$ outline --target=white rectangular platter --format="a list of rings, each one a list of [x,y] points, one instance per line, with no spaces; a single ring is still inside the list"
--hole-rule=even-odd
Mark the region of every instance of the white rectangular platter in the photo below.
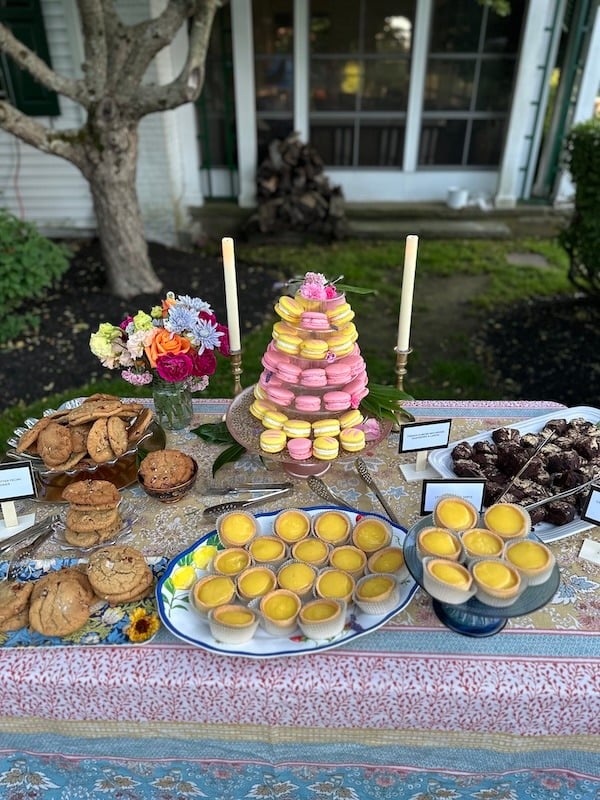
[[[503,426],[518,430],[521,434],[530,433],[537,433],[542,430],[546,423],[554,419],[564,419],[568,422],[580,417],[590,422],[598,424],[600,420],[600,409],[583,406],[562,409],[558,408],[553,412],[513,424]],[[455,441],[446,448],[433,451],[429,453],[428,458],[430,464],[442,478],[456,478],[453,468],[451,453],[458,441],[465,441],[470,444],[480,441],[492,441],[493,429],[468,438]],[[545,522],[535,526],[535,531],[539,538],[546,543],[552,542],[591,528],[593,524],[577,518],[569,523],[559,527]]]

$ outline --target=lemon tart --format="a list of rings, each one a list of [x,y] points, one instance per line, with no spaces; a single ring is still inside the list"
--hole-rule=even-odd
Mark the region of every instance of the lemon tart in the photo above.
[[[276,564],[284,560],[286,556],[286,545],[282,540],[275,536],[258,536],[252,540],[248,546],[248,550],[256,564],[262,564],[269,563]]]
[[[403,551],[400,547],[391,546],[377,551],[370,556],[367,563],[368,570],[372,573],[379,573],[398,574],[406,569]]]
[[[428,526],[419,531],[417,538],[417,549],[419,554],[422,558],[427,557],[439,557],[454,561],[458,561],[462,553],[460,541],[456,535],[451,531],[445,528],[432,526]]]
[[[466,554],[469,558],[492,557],[500,557],[504,547],[504,540],[497,534],[485,528],[473,528],[463,533],[461,541]]]
[[[363,574],[366,566],[367,558],[365,552],[355,546],[349,545],[344,545],[333,549],[330,555],[330,565],[339,570],[344,570],[355,578],[360,578]]]
[[[352,536],[354,545],[368,554],[376,551],[388,546],[391,541],[391,527],[382,519],[375,517],[363,517],[356,522]]]
[[[473,595],[473,579],[468,569],[459,563],[440,558],[426,558],[423,562],[423,586],[430,595],[436,599],[451,604],[460,604],[467,601]]]
[[[326,563],[329,557],[330,548],[325,542],[313,537],[308,537],[297,543],[292,546],[291,553],[292,557],[297,560],[306,562],[315,566],[320,566]]]
[[[300,598],[294,593],[288,590],[278,588],[270,592],[261,598],[259,607],[262,618],[262,626],[267,633],[274,636],[288,636],[297,629],[297,619],[301,604]]]
[[[278,583],[280,588],[287,589],[295,593],[300,597],[303,597],[309,593],[313,587],[316,575],[315,569],[309,564],[297,561],[290,561],[282,565],[279,570],[277,576]]]
[[[258,626],[259,620],[258,615],[253,610],[243,606],[232,604],[228,604],[211,610],[208,615],[209,623],[209,628],[213,637],[217,641],[229,644],[242,644],[252,639]]]
[[[240,573],[250,565],[250,554],[243,548],[227,548],[217,552],[214,557],[212,564],[212,568],[214,572],[226,575],[234,576]]]
[[[523,575],[527,577],[528,585],[539,585],[547,580],[555,564],[555,559],[548,547],[541,542],[530,539],[525,539],[507,543],[505,551],[505,558],[510,563]]]
[[[435,506],[433,514],[433,521],[436,526],[453,530],[458,532],[463,531],[476,526],[479,519],[479,513],[473,504],[463,498],[456,496],[444,496],[439,498]]]
[[[258,524],[256,519],[251,513],[243,511],[232,511],[221,515],[217,520],[216,526],[219,537],[225,547],[242,547],[246,545],[253,539],[257,532],[258,528]]]
[[[474,581],[477,587],[477,597],[483,602],[492,605],[508,605],[516,600],[521,590],[522,582],[519,572],[512,564],[500,559],[483,559],[473,563],[471,568]]]
[[[325,569],[317,577],[315,584],[315,591],[317,595],[323,598],[330,598],[343,600],[347,602],[351,599],[355,586],[354,578],[348,573],[339,569]]]
[[[307,513],[299,509],[286,509],[277,515],[274,522],[274,530],[275,534],[288,544],[292,544],[306,537],[310,533],[311,525],[311,519]]]
[[[358,581],[353,596],[354,601],[363,612],[369,614],[386,614],[399,603],[399,591],[397,579],[392,575],[383,573],[367,575]]]
[[[218,606],[227,604],[232,600],[235,594],[235,584],[231,577],[223,575],[206,575],[198,580],[192,588],[190,594],[192,605],[199,611],[206,614],[212,609]]]
[[[486,527],[490,530],[496,533],[504,539],[513,539],[523,537],[527,535],[531,528],[531,523],[529,515],[527,511],[518,505],[509,503],[496,503],[487,508],[484,514],[484,522]]]
[[[350,535],[351,525],[351,521],[349,517],[346,513],[335,510],[321,512],[313,519],[313,528],[315,535],[323,541],[334,546],[338,546],[345,543]]]
[[[306,603],[300,610],[298,617],[298,623],[305,637],[313,639],[328,639],[341,633],[345,624],[345,612],[346,604],[341,600],[319,598]]]
[[[248,601],[263,596],[274,589],[276,585],[276,577],[274,572],[266,566],[254,566],[246,569],[237,577],[237,585],[238,593],[242,599]]]

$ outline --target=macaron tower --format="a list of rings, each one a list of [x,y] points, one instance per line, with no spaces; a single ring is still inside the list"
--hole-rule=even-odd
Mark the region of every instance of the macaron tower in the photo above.
[[[264,429],[260,448],[269,453],[286,451],[291,459],[300,461],[312,458],[325,461],[333,460],[342,452],[357,452],[365,448],[365,434],[360,426],[364,420],[359,408],[361,401],[368,393],[368,380],[365,362],[361,355],[353,310],[343,294],[320,273],[307,272],[294,295],[282,295],[274,306],[277,319],[272,328],[272,338],[262,358],[263,371],[254,389],[255,400],[250,407],[251,414],[261,421]],[[274,430],[282,433],[277,440],[277,450],[273,450]]]

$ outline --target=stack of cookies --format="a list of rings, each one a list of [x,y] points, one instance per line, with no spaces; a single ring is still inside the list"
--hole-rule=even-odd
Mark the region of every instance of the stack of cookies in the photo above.
[[[151,591],[153,583],[153,574],[141,552],[126,545],[115,545],[102,548],[91,554],[87,566],[87,575],[91,585],[98,596],[113,606],[123,603],[141,600]]]
[[[108,481],[88,479],[72,483],[63,490],[62,497],[69,505],[66,516],[65,538],[68,543],[76,547],[87,548],[109,541],[123,527],[123,521],[118,509],[121,497],[115,485]]]
[[[152,411],[135,402],[125,402],[111,395],[98,394],[86,399],[74,409],[57,411],[43,417],[20,436],[15,452],[39,456],[48,469],[54,471],[64,471],[105,463],[119,457],[132,448],[148,428],[153,419]]]
[[[32,584],[28,617],[30,628],[46,636],[66,636],[76,631],[86,623],[90,616],[90,608],[97,599],[86,574],[76,567],[67,567],[48,573]]]

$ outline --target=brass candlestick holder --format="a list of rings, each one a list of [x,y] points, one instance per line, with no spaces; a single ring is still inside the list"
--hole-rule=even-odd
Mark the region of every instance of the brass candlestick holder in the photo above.
[[[233,396],[235,397],[241,393],[242,389],[240,377],[243,371],[242,366],[242,349],[238,351],[231,351],[230,354],[231,366],[234,382]]]
[[[409,355],[412,351],[412,347],[406,350],[399,350],[397,346],[394,349],[396,353],[396,360],[395,371],[397,376],[396,381],[396,388],[401,391],[404,391],[403,382],[407,371],[406,367]]]

